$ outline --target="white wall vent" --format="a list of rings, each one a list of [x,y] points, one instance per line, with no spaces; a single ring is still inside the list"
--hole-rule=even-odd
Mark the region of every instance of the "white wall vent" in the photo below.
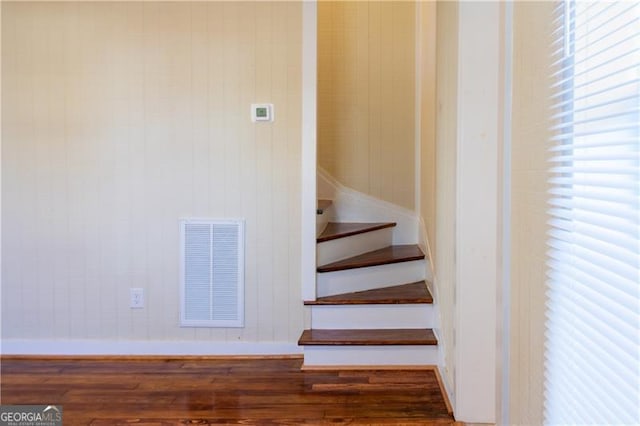
[[[185,219],[180,221],[181,239],[181,308],[180,316],[181,326],[200,327],[244,327],[244,220],[227,220]]]

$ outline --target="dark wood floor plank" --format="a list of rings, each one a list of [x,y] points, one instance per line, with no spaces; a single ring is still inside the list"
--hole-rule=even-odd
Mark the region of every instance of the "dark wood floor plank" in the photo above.
[[[449,418],[448,414],[435,414],[440,412],[440,407],[428,405],[404,404],[388,403],[381,406],[372,406],[367,409],[366,416],[370,418],[421,418],[444,419]],[[342,405],[344,406],[328,407],[325,414],[326,418],[359,417],[358,414],[360,407]]]
[[[5,386],[2,384],[0,389],[10,389],[10,392],[4,390],[0,391],[0,404],[23,405],[35,404],[39,401],[48,401],[47,404],[58,404],[62,401],[66,394],[66,389],[42,388],[34,389],[33,386],[26,388],[15,388],[12,386]]]
[[[48,378],[41,375],[31,375],[17,374],[15,375],[8,375],[4,376],[2,382],[6,385],[26,385],[30,388],[36,385],[42,384],[46,382]]]
[[[320,266],[316,270],[321,273],[351,269],[389,264],[416,260],[420,260],[425,258],[424,254],[417,245],[394,245],[382,249],[376,250],[346,259]]]
[[[172,402],[176,404],[202,404],[211,403],[220,408],[229,408],[235,406],[251,407],[260,406],[280,406],[284,408],[291,406],[313,404],[317,402],[316,396],[309,392],[305,392],[295,393],[291,392],[284,394],[264,393],[259,395],[253,394],[235,394],[219,393],[212,394],[207,392],[191,391],[182,393],[177,396],[173,394],[174,398]],[[336,394],[326,395],[323,399],[323,403],[333,403],[340,404],[345,403],[345,395]]]
[[[72,400],[77,404],[108,404],[116,401],[120,404],[142,404],[147,403],[151,397],[156,404],[170,404],[174,402],[176,398],[176,391],[171,391],[166,393],[158,392],[140,392],[139,390],[107,392],[103,391],[81,390],[74,389],[65,393],[65,398]]]
[[[321,297],[313,301],[305,301],[304,305],[345,305],[368,304],[429,304],[433,303],[433,299],[427,288],[425,280],[413,283],[405,284],[370,290],[335,295],[331,296]]]
[[[317,238],[318,243],[365,233],[396,226],[396,223],[390,222],[380,222],[372,223],[352,222],[348,223],[336,222],[329,222],[322,233]]]
[[[36,361],[3,359],[0,374],[0,403],[5,404],[58,404],[63,406],[64,423],[71,425],[115,425],[238,424],[266,425],[273,424],[339,424],[344,423],[367,424],[454,424],[453,418],[449,415],[434,372],[430,370],[392,371],[362,370],[300,371],[302,359],[239,360],[235,359],[148,361],[115,360],[97,361],[92,359]]]
[[[312,386],[312,390],[317,391],[353,391],[360,392],[364,391],[371,392],[394,392],[410,390],[413,391],[420,391],[425,389],[424,385],[411,383],[398,384],[382,383],[345,383],[329,384],[324,383],[320,384],[316,384]]]

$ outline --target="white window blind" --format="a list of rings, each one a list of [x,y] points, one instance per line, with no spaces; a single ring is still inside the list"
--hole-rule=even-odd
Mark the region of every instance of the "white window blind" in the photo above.
[[[640,1],[604,2],[567,1],[559,3],[554,19],[554,54],[553,135],[550,157],[550,216],[545,367],[545,423],[552,424],[640,425],[640,67]]]

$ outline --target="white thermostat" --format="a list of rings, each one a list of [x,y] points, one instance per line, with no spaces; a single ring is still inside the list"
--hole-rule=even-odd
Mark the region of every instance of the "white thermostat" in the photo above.
[[[267,122],[273,121],[274,117],[273,110],[273,104],[251,104],[251,117],[253,122],[262,121],[269,121]]]

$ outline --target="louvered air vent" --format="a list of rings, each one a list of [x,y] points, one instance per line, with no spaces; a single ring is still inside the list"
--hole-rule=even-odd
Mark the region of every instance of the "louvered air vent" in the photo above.
[[[181,220],[181,326],[204,327],[243,327],[244,323],[244,220],[190,220]]]

